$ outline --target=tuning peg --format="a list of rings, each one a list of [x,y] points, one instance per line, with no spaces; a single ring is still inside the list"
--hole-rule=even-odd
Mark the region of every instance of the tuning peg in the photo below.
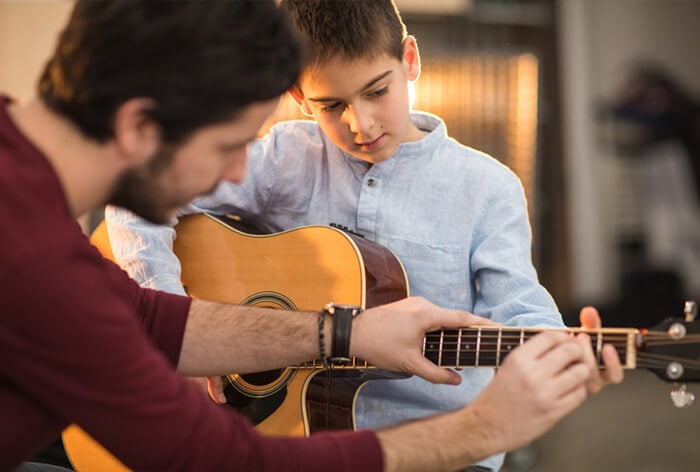
[[[686,322],[691,322],[695,320],[697,316],[697,305],[695,301],[686,301],[684,305],[684,313]]]
[[[670,395],[673,403],[675,407],[679,408],[683,408],[688,407],[694,402],[694,394],[686,390],[686,384],[675,384],[676,388],[671,391]]]

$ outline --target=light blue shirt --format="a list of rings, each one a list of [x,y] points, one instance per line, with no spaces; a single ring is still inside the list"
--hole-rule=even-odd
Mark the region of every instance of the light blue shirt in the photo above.
[[[403,143],[389,160],[373,165],[347,154],[330,142],[315,122],[300,121],[277,123],[266,137],[251,144],[246,178],[242,184],[221,183],[213,194],[196,200],[179,214],[204,211],[220,214],[237,214],[264,230],[275,232],[299,226],[338,223],[392,250],[405,266],[412,295],[420,295],[441,306],[465,310],[511,326],[564,327],[560,313],[548,292],[539,283],[531,259],[531,233],[523,190],[518,178],[505,166],[488,155],[462,145],[447,136],[443,121],[433,115],[412,112],[411,121],[428,134],[419,141]],[[492,378],[492,369],[465,369],[461,386],[434,385],[415,376],[407,379],[371,381],[362,388],[356,403],[356,421],[359,428],[374,428],[462,407],[471,401]],[[106,215],[115,257],[141,285],[183,294],[178,263],[172,252],[173,229],[148,224],[122,209],[107,208]],[[501,468],[502,454],[480,463],[494,469]]]

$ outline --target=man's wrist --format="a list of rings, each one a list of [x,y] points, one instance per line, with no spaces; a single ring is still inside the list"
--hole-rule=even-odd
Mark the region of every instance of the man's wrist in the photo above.
[[[327,315],[325,308],[319,312],[318,317],[318,341],[321,364],[326,365],[328,362],[327,350],[326,346],[327,344],[326,339],[328,339],[326,331],[325,320]]]
[[[354,305],[340,305],[329,303],[323,310],[330,315],[332,319],[332,327],[330,355],[329,360],[334,363],[347,363],[351,361],[350,350],[350,344],[352,329],[353,318],[362,311],[361,307]]]

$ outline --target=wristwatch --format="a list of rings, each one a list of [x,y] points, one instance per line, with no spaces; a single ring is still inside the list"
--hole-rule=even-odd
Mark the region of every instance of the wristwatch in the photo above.
[[[360,306],[329,303],[324,308],[325,313],[331,316],[333,321],[332,332],[332,346],[331,355],[328,360],[333,363],[349,363],[351,359],[349,354],[352,323],[353,318],[363,310]]]

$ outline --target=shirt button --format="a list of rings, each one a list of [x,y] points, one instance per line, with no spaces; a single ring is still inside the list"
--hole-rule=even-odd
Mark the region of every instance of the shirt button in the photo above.
[[[370,187],[374,187],[376,184],[376,180],[372,178],[371,178],[367,180],[367,185]]]

